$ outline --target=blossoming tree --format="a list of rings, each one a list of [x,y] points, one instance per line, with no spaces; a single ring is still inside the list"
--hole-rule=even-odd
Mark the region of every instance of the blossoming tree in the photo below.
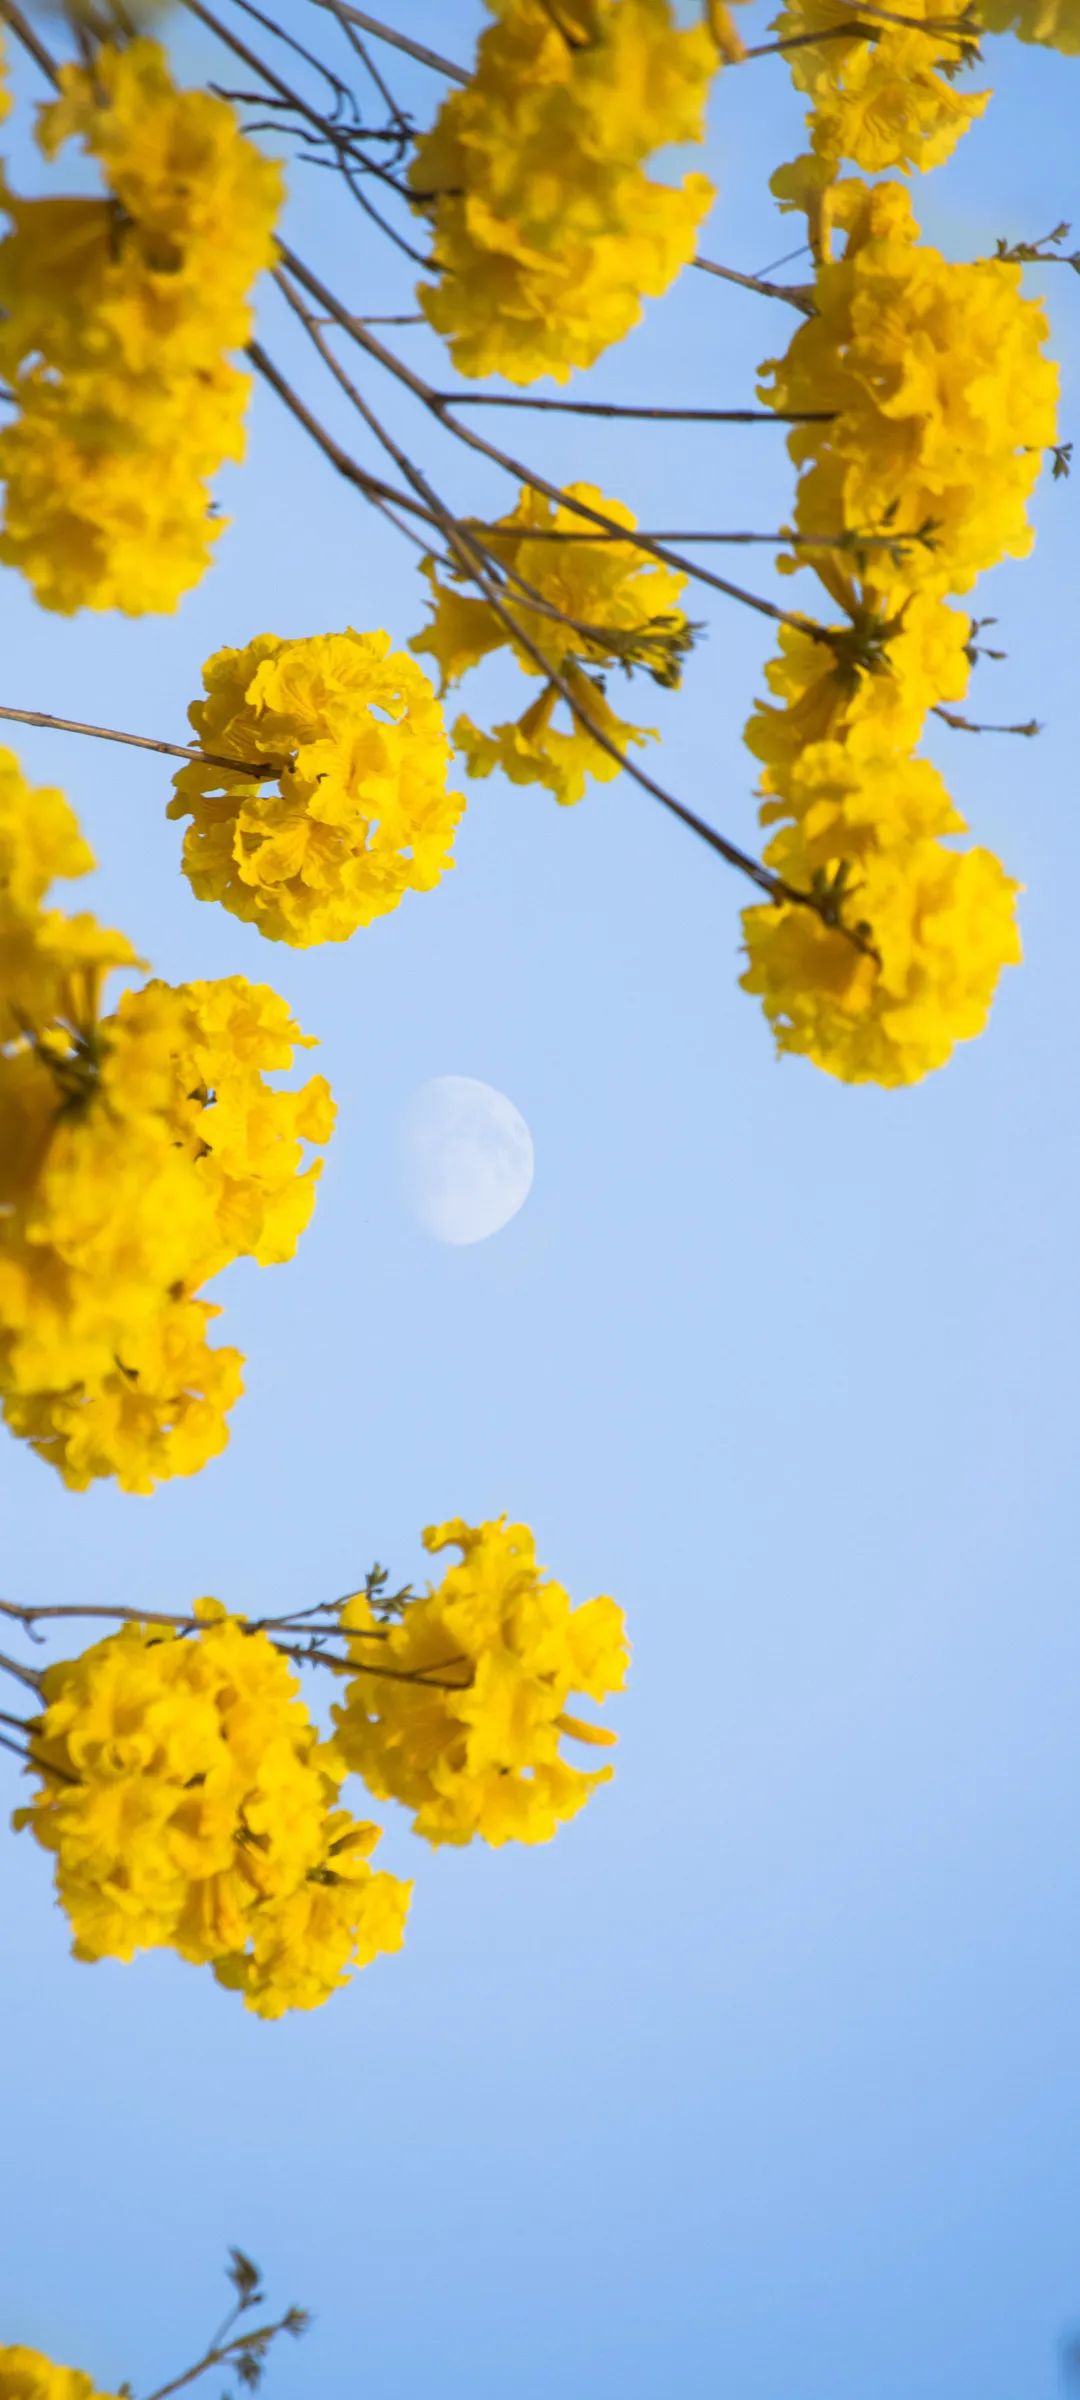
[[[844,1081],[910,1085],[984,1027],[1001,967],[1019,959],[1015,882],[968,831],[920,741],[932,715],[956,726],[981,642],[971,599],[981,573],[1032,546],[1027,504],[1041,470],[1065,471],[1045,311],[1022,290],[1025,261],[1060,255],[1064,233],[963,261],[922,241],[911,192],[989,105],[983,58],[1008,73],[1006,36],[1080,51],[1080,0],[787,1],[767,40],[748,44],[723,0],[491,0],[474,61],[459,64],[349,0],[311,0],[300,30],[244,0],[184,0],[245,89],[181,89],[169,58],[169,21],[138,29],[120,0],[78,0],[60,21],[0,0],[0,18],[42,82],[35,127],[49,188],[26,198],[3,176],[0,254],[0,559],[49,611],[167,612],[210,570],[222,531],[212,479],[242,452],[251,376],[264,380],[335,473],[418,549],[417,628],[403,650],[379,627],[263,632],[244,624],[205,667],[189,730],[92,727],[4,702],[0,716],[171,754],[183,870],[194,893],[287,947],[346,941],[401,904],[435,906],[470,783],[497,775],[577,805],[593,783],[626,774],[751,885],[742,985],[760,1000],[780,1046]],[[251,1623],[206,1599],[168,1618],[127,1600],[99,1611],[111,1628],[74,1657],[34,1658],[41,1622],[89,1612],[3,1605],[25,1647],[0,1661],[20,1700],[0,1721],[33,1786],[18,1816],[52,1857],[80,1959],[170,1947],[269,2017],[318,2004],[372,1957],[400,1946],[411,1887],[369,1865],[379,1828],[341,1804],[346,1778],[405,1808],[428,1844],[547,1840],[609,1774],[573,1764],[573,1747],[613,1738],[576,1710],[619,1689],[627,1660],[621,1612],[605,1597],[576,1608],[540,1567],[526,1526],[433,1527],[424,1540],[461,1556],[425,1593],[371,1574],[362,1593]],[[277,1087],[306,1035],[272,984],[156,980],[127,935],[51,905],[50,886],[94,866],[71,806],[0,754],[0,1391],[6,1423],[77,1491],[104,1477],[133,1494],[202,1469],[223,1448],[244,1362],[211,1338],[215,1280],[234,1258],[285,1263],[308,1225],[335,1110],[324,1078]],[[795,478],[790,522],[763,535],[786,581],[769,597],[701,563],[722,527],[669,538],[587,480],[558,484],[475,427],[477,408],[591,410],[592,401],[532,392],[588,371],[684,271],[728,279],[789,307],[792,338],[740,407],[600,411],[785,425]],[[759,770],[764,852],[754,858],[641,761],[651,730],[612,706],[609,674],[677,690],[701,627],[686,611],[695,602],[753,609],[778,644],[745,734]],[[806,102],[807,148],[770,179],[803,238],[806,280],[779,286],[699,256],[711,184],[652,171],[662,147],[701,139],[708,100],[768,58],[788,66]],[[431,385],[284,235],[284,185],[314,158],[399,249],[404,290],[446,346],[454,389]],[[464,453],[510,485],[503,514],[453,509],[368,396],[366,370],[388,375]],[[378,474],[333,433],[267,348],[257,306],[271,278],[325,382],[383,453]],[[488,727],[442,704],[495,651],[522,673],[521,712]],[[419,130],[393,97],[395,52],[432,71],[432,122]],[[320,1727],[298,1672],[336,1676],[343,1697]],[[0,2352],[0,2391],[53,2391]],[[96,192],[64,188],[73,144],[94,163]]]

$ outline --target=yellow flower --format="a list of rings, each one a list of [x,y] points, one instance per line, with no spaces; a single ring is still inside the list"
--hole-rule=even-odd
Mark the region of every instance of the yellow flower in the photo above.
[[[233,108],[208,93],[175,91],[162,50],[149,40],[96,47],[93,65],[61,68],[61,97],[41,112],[38,140],[48,156],[76,134],[102,167],[105,197],[22,199],[5,188],[1,199],[12,229],[0,246],[0,370],[15,389],[17,412],[0,433],[0,472],[8,486],[0,559],[25,571],[41,604],[65,614],[85,605],[136,614],[173,608],[204,570],[221,523],[210,520],[207,481],[224,461],[240,459],[249,380],[222,354],[242,347],[250,334],[249,286],[273,257],[273,224],[282,196],[280,170],[241,135]]]
[[[963,698],[969,674],[970,618],[924,593],[907,597],[892,614],[888,602],[863,597],[834,575],[829,585],[850,610],[850,623],[829,627],[834,640],[817,640],[795,627],[780,627],[779,656],[766,667],[766,679],[779,707],[759,699],[745,730],[746,745],[766,766],[762,789],[770,796],[760,814],[765,825],[786,813],[792,778],[809,747],[820,741],[842,741],[853,757],[906,758],[917,742],[929,711],[940,701]]]
[[[490,605],[442,579],[433,561],[424,562],[434,601],[433,619],[409,646],[436,659],[443,691],[492,652],[505,645],[530,677],[558,674],[596,724],[622,749],[656,736],[616,715],[596,669],[643,670],[664,687],[677,686],[694,631],[677,605],[687,581],[632,543],[597,531],[569,503],[578,499],[632,533],[637,521],[630,510],[587,482],[568,485],[566,502],[555,503],[524,486],[514,510],[491,525],[474,528],[504,576],[503,595],[519,630],[517,637]],[[553,727],[552,716],[563,700],[554,682],[548,682],[519,720],[483,732],[465,715],[456,720],[452,735],[472,776],[483,777],[499,765],[515,784],[542,783],[564,804],[581,799],[587,778],[609,781],[621,770],[614,760],[572,716],[569,732]],[[540,653],[541,664],[524,645],[526,639]]]
[[[384,1872],[373,1872],[367,1862],[380,1830],[335,1809],[325,1819],[322,1859],[291,1891],[263,1903],[250,1917],[250,1947],[215,1961],[214,1974],[220,1983],[243,1992],[247,2006],[262,2017],[275,2020],[290,2010],[317,2007],[348,1982],[350,1972],[402,1947],[412,1885]]]
[[[865,924],[878,956],[871,957],[807,906],[758,906],[743,913],[749,962],[742,986],[761,997],[780,1051],[802,1054],[844,1081],[894,1086],[914,1083],[946,1061],[956,1044],[982,1031],[1002,965],[1018,963],[1021,953],[1013,905],[1018,888],[991,854],[979,848],[958,854],[932,838],[891,849],[871,849],[859,860],[846,915]]]
[[[199,899],[215,899],[269,937],[301,946],[342,939],[396,906],[407,890],[430,890],[453,863],[451,844],[465,801],[446,787],[451,753],[440,705],[425,673],[405,654],[391,651],[388,634],[348,632],[291,641],[267,634],[210,658],[203,671],[207,696],[188,711],[198,740],[212,754],[266,766],[264,776],[195,763],[178,771],[168,814],[193,817],[184,841],[183,866]]]
[[[837,29],[849,26],[859,12],[841,0],[788,0],[771,29],[785,40],[820,30],[830,36],[818,45],[811,42],[787,54],[794,84],[810,96],[812,104],[807,120],[814,151],[835,170],[846,159],[870,174],[894,167],[928,169],[946,160],[966,127],[984,111],[990,94],[959,91],[953,77],[977,56],[977,36],[959,26],[970,0],[915,0],[896,14],[929,21],[926,31],[867,16],[864,31],[837,39]],[[951,36],[946,29],[952,21],[959,29]]]
[[[679,190],[651,181],[642,164],[658,146],[702,138],[705,100],[718,62],[717,40],[704,24],[679,32],[667,0],[576,0],[554,9],[541,0],[485,0],[495,21],[481,36],[471,82],[448,97],[431,132],[419,140],[409,176],[418,206],[431,214],[438,282],[419,285],[418,297],[431,323],[448,338],[455,366],[466,376],[499,372],[522,384],[550,372],[561,380],[622,338],[640,318],[642,297],[660,295],[693,256],[697,230],[715,195],[705,176],[690,175]]]
[[[101,2400],[91,2377],[80,2370],[59,2365],[36,2350],[20,2345],[0,2345],[0,2400]]]
[[[225,1445],[226,1415],[242,1388],[239,1354],[207,1344],[206,1326],[219,1312],[199,1295],[200,1287],[238,1256],[271,1265],[290,1258],[312,1211],[319,1166],[305,1164],[307,1144],[324,1145],[333,1129],[333,1103],[324,1077],[314,1076],[298,1090],[275,1090],[266,1080],[307,1043],[278,994],[238,977],[174,987],[154,980],[122,995],[112,1015],[101,1015],[102,986],[112,966],[138,964],[129,944],[87,915],[71,918],[42,905],[53,875],[81,875],[94,863],[66,803],[57,791],[29,792],[10,753],[0,752],[0,1401],[6,1421],[77,1489],[109,1473],[128,1491],[147,1492],[163,1477],[195,1472]]]
[[[561,805],[574,805],[584,796],[587,780],[610,782],[621,772],[621,762],[601,747],[586,728],[573,718],[569,732],[552,727],[550,720],[560,695],[551,683],[518,720],[498,725],[487,735],[464,714],[455,721],[452,736],[471,778],[482,779],[498,768],[516,785],[538,784],[549,790]],[[569,667],[563,675],[593,722],[623,748],[655,736],[655,729],[641,728],[618,718],[608,705],[602,685]]]
[[[610,1768],[586,1774],[560,1757],[559,1738],[605,1743],[614,1737],[567,1714],[568,1700],[579,1691],[598,1701],[623,1685],[628,1657],[622,1612],[606,1597],[573,1608],[563,1587],[542,1574],[529,1529],[499,1519],[473,1528],[457,1520],[427,1530],[424,1543],[433,1553],[454,1544],[463,1556],[425,1596],[407,1602],[399,1621],[380,1624],[364,1594],[348,1602],[341,1619],[354,1635],[350,1651],[359,1672],[334,1714],[341,1754],[377,1797],[395,1797],[414,1811],[414,1829],[433,1843],[466,1843],[477,1834],[491,1843],[546,1841],[610,1775]]]
[[[101,927],[87,914],[69,917],[41,905],[53,879],[77,879],[91,870],[96,862],[63,795],[55,789],[28,786],[14,753],[0,747],[0,1045],[21,1037],[26,1024],[44,1025],[59,1017],[81,1023],[94,1014],[102,983],[111,968],[140,964],[124,936]]]
[[[1057,370],[1040,352],[1048,328],[1042,304],[1021,296],[1019,267],[998,261],[952,262],[920,243],[907,192],[897,183],[868,187],[852,180],[834,193],[835,214],[849,234],[844,257],[818,266],[814,316],[799,326],[784,360],[768,362],[764,396],[779,409],[832,411],[829,421],[793,427],[787,446],[802,471],[795,512],[799,533],[829,536],[848,531],[912,536],[929,530],[930,544],[912,541],[901,564],[891,560],[887,574],[896,591],[966,592],[979,572],[1009,555],[1025,555],[1033,540],[1025,509],[1046,449],[1054,441]]]
[[[152,1321],[125,1336],[123,1362],[86,1383],[60,1390],[5,1391],[2,1408],[8,1427],[58,1470],[69,1489],[84,1490],[97,1478],[113,1476],[122,1491],[147,1496],[159,1481],[194,1474],[222,1451],[228,1440],[227,1416],[243,1389],[241,1355],[231,1347],[212,1347],[206,1339],[206,1326],[222,1311],[202,1300],[177,1298],[160,1303]]]
[[[863,862],[872,850],[902,851],[928,838],[964,830],[963,820],[955,809],[940,774],[928,760],[856,750],[848,742],[827,740],[808,745],[787,779],[784,799],[762,810],[763,817],[790,816],[795,822],[775,833],[765,852],[767,862],[790,883],[805,886],[817,871],[833,868],[839,860]]]
[[[16,1816],[56,1858],[56,1893],[71,1922],[78,1958],[131,1958],[141,1949],[168,1946],[193,1963],[207,1963],[262,2016],[317,2005],[378,1953],[400,1947],[409,1888],[366,1866],[378,1829],[352,1820],[336,1806],[340,1765],[311,1722],[290,1666],[269,1638],[207,1600],[196,1604],[199,1632],[181,1640],[169,1628],[128,1624],[78,1657],[47,1667],[42,1678],[44,1709],[33,1731],[35,1799]]]

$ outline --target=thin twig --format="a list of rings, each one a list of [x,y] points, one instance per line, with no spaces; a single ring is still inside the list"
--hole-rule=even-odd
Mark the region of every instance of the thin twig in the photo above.
[[[727,423],[834,422],[836,410],[805,411],[801,412],[751,408],[730,409],[706,407],[689,407],[564,400],[557,398],[515,394],[434,391],[431,399],[443,407],[484,406],[525,409],[617,419]],[[359,324],[374,321],[359,319]]]
[[[464,424],[458,424],[430,385],[365,328],[348,323],[334,295],[314,272],[284,244],[280,254],[292,274],[337,321],[351,339],[418,399],[441,424],[467,447],[490,459],[507,473],[605,532],[627,537],[627,530],[606,514],[553,483]],[[833,631],[798,613],[785,609],[708,570],[674,550],[633,531],[635,547],[776,622],[788,624],[812,639],[833,646]]]
[[[788,885],[677,799],[626,754],[584,706],[563,672],[555,667],[511,611],[466,528],[449,513],[429,483],[353,387],[353,404],[404,476],[437,516],[446,542],[458,560],[468,581],[473,581],[515,643],[568,704],[575,722],[644,790],[775,901],[786,899],[818,908],[816,900]],[[301,319],[305,314],[279,270],[278,281]],[[317,294],[326,306],[326,294]],[[610,529],[612,520],[602,520]]]
[[[268,2343],[283,2331],[291,2331],[295,2311],[288,2311],[282,2319],[268,2326],[256,2328],[219,2347],[210,2349],[198,2363],[148,2396],[148,2400],[170,2400],[171,2395],[184,2388],[215,2367],[236,2356]]]
[[[17,5],[15,0],[0,0],[0,15],[7,23],[12,31],[45,76],[56,88],[60,88],[60,77],[57,63]]]
[[[808,316],[817,313],[808,288],[775,284],[762,277],[740,272],[701,257],[695,257],[691,263],[695,268],[764,296],[781,300]]]
[[[833,26],[828,26],[747,48],[734,64],[743,64],[762,57],[776,55],[830,41],[859,39],[870,41],[876,40],[879,26],[887,30],[893,26],[920,33],[929,40],[952,41],[963,51],[976,49],[976,36],[970,31],[962,31],[939,22],[918,19],[867,4],[862,15]]]
[[[268,759],[258,763],[226,758],[191,747],[179,746],[154,738],[58,717],[44,712],[0,706],[0,719],[43,729],[77,734],[180,759],[190,763],[203,763],[240,774],[248,774],[260,780],[270,780],[284,772],[287,762],[278,762]]]
[[[41,1775],[52,1776],[62,1782],[74,1785],[80,1780],[75,1775],[42,1757],[31,1745],[21,1746],[7,1736],[0,1734],[0,1746],[36,1768]]]
[[[1033,719],[1026,722],[1009,724],[976,722],[957,712],[951,711],[942,704],[934,704],[932,712],[951,728],[971,734],[989,733],[1033,738],[1044,730],[1040,722]]]
[[[454,82],[464,85],[471,80],[467,72],[439,53],[343,0],[314,0],[314,4],[324,7],[331,13],[352,24]]]
[[[0,1669],[17,1679],[40,1697],[41,1685],[40,1676],[34,1671],[3,1653],[0,1653]]]
[[[258,342],[248,344],[247,355],[252,364],[274,390],[341,475],[356,486],[365,496],[377,502],[387,502],[432,524],[438,523],[428,508],[369,474],[336,440],[313,414]]]

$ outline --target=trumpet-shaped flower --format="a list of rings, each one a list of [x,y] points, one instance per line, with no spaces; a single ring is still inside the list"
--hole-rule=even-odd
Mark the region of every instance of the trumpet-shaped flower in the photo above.
[[[958,853],[935,839],[915,839],[894,848],[869,847],[860,856],[846,896],[846,917],[863,928],[870,947],[861,947],[810,907],[787,903],[750,908],[743,918],[749,960],[743,987],[761,998],[780,1051],[801,1054],[841,1080],[895,1086],[914,1083],[944,1063],[958,1042],[975,1037],[984,1027],[1001,967],[1018,962],[1021,954],[1014,905],[1017,888],[994,856],[981,848]]]
[[[977,36],[963,22],[970,0],[915,0],[903,10],[907,23],[892,23],[870,10],[858,27],[859,11],[842,0],[788,0],[771,29],[787,41],[820,32],[826,37],[818,44],[810,40],[789,52],[788,62],[794,83],[812,100],[807,122],[814,151],[834,170],[845,160],[872,174],[895,167],[925,170],[945,161],[968,126],[986,108],[989,93],[966,93],[957,87],[956,74],[977,57]]]
[[[564,696],[551,678],[558,676],[586,716],[619,748],[649,739],[653,731],[622,720],[610,706],[602,670],[644,671],[665,688],[677,686],[694,631],[677,605],[687,580],[629,540],[592,527],[572,502],[594,509],[631,535],[636,523],[631,511],[590,484],[574,483],[558,503],[525,486],[514,510],[491,525],[471,530],[504,579],[501,588],[509,622],[485,599],[465,593],[429,560],[424,564],[434,600],[434,616],[410,647],[435,658],[444,690],[485,657],[506,646],[527,675],[545,678],[543,691],[518,720],[483,732],[465,715],[456,721],[452,734],[472,776],[485,776],[499,765],[514,783],[542,783],[563,803],[580,800],[588,777],[609,781],[621,766],[571,710],[568,732],[551,724]]]
[[[267,1077],[291,1065],[296,1046],[308,1046],[278,994],[238,977],[174,987],[154,980],[123,994],[111,1016],[101,1013],[102,986],[112,967],[140,964],[122,936],[43,905],[52,876],[84,874],[94,861],[61,794],[29,791],[11,754],[0,752],[0,1398],[7,1421],[79,1490],[97,1475],[114,1474],[125,1490],[148,1491],[161,1476],[193,1472],[225,1444],[225,1415],[241,1388],[239,1355],[207,1345],[206,1324],[220,1312],[197,1294],[209,1279],[240,1255],[267,1265],[289,1259],[312,1211],[319,1166],[306,1164],[307,1144],[324,1145],[333,1126],[333,1103],[322,1076],[295,1090],[274,1090]]]
[[[746,747],[764,764],[762,823],[767,824],[786,814],[792,781],[809,749],[821,742],[842,742],[850,757],[908,759],[930,711],[941,702],[963,698],[970,671],[971,621],[965,614],[922,592],[903,597],[893,611],[887,598],[863,597],[834,577],[835,588],[850,610],[848,622],[828,627],[829,639],[816,639],[796,626],[780,627],[778,656],[765,670],[773,701],[758,701],[745,730]]]
[[[828,422],[794,426],[787,447],[802,470],[795,509],[798,532],[820,536],[883,527],[912,539],[902,563],[890,562],[889,576],[898,589],[965,592],[981,571],[1008,555],[1025,555],[1034,540],[1025,509],[1046,449],[1054,440],[1057,370],[1041,353],[1047,327],[1042,305],[1021,295],[1019,267],[995,260],[955,264],[920,242],[907,191],[897,183],[868,187],[852,180],[834,193],[835,219],[848,229],[845,255],[819,265],[815,287],[816,314],[798,328],[784,360],[769,362],[764,396],[780,409],[830,411]]]
[[[195,1605],[201,1629],[184,1641],[167,1628],[129,1623],[76,1658],[50,1665],[42,1674],[43,1711],[33,1730],[34,1799],[17,1817],[55,1857],[57,1895],[72,1926],[76,1957],[130,1959],[141,1949],[167,1946],[194,1963],[208,1963],[263,2016],[315,2005],[379,1950],[399,1947],[409,1889],[372,1875],[365,1862],[379,1835],[375,1827],[355,1824],[336,1806],[340,1767],[311,1722],[288,1663],[270,1639],[208,1600]]]
[[[642,297],[662,294],[693,256],[698,228],[715,195],[704,175],[689,175],[678,189],[651,180],[643,164],[662,144],[702,139],[705,100],[722,51],[705,24],[681,32],[666,0],[486,0],[495,22],[482,33],[471,81],[444,102],[435,126],[418,144],[409,175],[417,206],[431,214],[437,282],[420,284],[417,295],[432,325],[448,339],[456,368],[467,376],[501,373],[521,384],[550,372],[561,381],[623,337],[640,318]]]
[[[26,572],[42,605],[65,614],[87,605],[135,614],[170,609],[203,572],[220,526],[209,514],[208,480],[224,461],[240,459],[249,380],[224,355],[243,346],[250,332],[249,286],[273,256],[272,228],[282,195],[280,170],[243,137],[230,104],[203,91],[177,92],[158,44],[139,38],[119,49],[104,43],[89,66],[60,69],[61,97],[40,113],[39,141],[48,156],[77,135],[102,169],[105,196],[21,198],[4,187],[3,207],[12,228],[0,246],[0,369],[14,388],[17,412],[0,434],[0,474],[8,486],[0,558]]]
[[[407,891],[432,889],[452,863],[452,842],[465,800],[446,788],[451,753],[440,706],[428,677],[406,654],[391,651],[388,634],[349,632],[293,641],[263,634],[240,650],[224,650],[208,661],[203,673],[207,696],[188,711],[197,738],[218,760],[236,758],[238,768],[194,762],[178,771],[168,814],[193,818],[184,840],[183,866],[199,899],[218,901],[269,937],[301,946],[342,939],[396,906]]]
[[[358,1672],[335,1716],[341,1754],[377,1797],[394,1797],[414,1811],[414,1829],[433,1843],[546,1841],[612,1771],[583,1772],[561,1756],[560,1739],[605,1745],[615,1737],[567,1712],[574,1693],[600,1700],[623,1684],[628,1657],[622,1612],[606,1597],[573,1608],[563,1587],[542,1573],[529,1529],[500,1519],[474,1528],[456,1520],[427,1530],[424,1545],[433,1552],[455,1545],[462,1557],[426,1595],[407,1602],[398,1622],[381,1623],[364,1594],[346,1603],[341,1622],[352,1632],[351,1655]]]

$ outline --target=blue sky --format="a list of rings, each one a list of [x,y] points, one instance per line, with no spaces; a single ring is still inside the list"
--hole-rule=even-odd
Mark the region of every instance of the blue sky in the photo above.
[[[977,674],[973,713],[1048,721],[1037,745],[941,734],[931,745],[974,829],[1024,882],[1025,967],[1006,977],[987,1035],[912,1093],[849,1090],[773,1053],[755,1004],[737,990],[739,882],[628,783],[597,789],[575,812],[493,781],[473,790],[451,878],[342,948],[290,954],[189,895],[158,761],[29,730],[17,745],[32,777],[66,786],[101,858],[91,902],[173,978],[241,971],[283,989],[320,1048],[342,1112],[313,1226],[289,1268],[225,1277],[223,1333],[248,1354],[248,1388],[224,1459],[145,1502],[102,1489],[77,1498],[10,1439],[0,1452],[6,1593],[180,1607],[204,1591],[260,1614],[347,1589],[377,1554],[400,1576],[421,1571],[420,1527],[447,1514],[524,1516],[575,1597],[609,1589],[627,1608],[635,1649],[614,1785],[547,1850],[438,1856],[389,1826],[385,1861],[418,1877],[409,1945],[321,2013],[265,2027],[202,1976],[161,1956],[93,1970],[70,1963],[43,1856],[25,1838],[6,1846],[3,2334],[145,2391],[186,2360],[220,2313],[220,2258],[236,2240],[318,2324],[271,2372],[275,2400],[399,2400],[654,2394],[662,2378],[691,2400],[1050,2400],[1061,2335],[1080,2314],[1075,1395],[1077,1316],[1075,482],[1037,494],[1038,551],[979,586],[1009,659]],[[248,466],[221,483],[232,524],[213,572],[170,621],[50,620],[5,579],[5,699],[179,739],[205,654],[254,634],[383,625],[404,642],[424,615],[413,555],[328,474],[269,395],[255,394]],[[991,112],[916,196],[927,234],[961,256],[1080,215],[1070,154],[1080,63],[993,44]],[[507,434],[555,476],[592,478],[655,524],[777,525],[791,502],[780,433],[506,421]],[[395,1183],[394,1126],[415,1084],[441,1072],[477,1076],[505,1090],[533,1129],[537,1180],[522,1215],[486,1245],[441,1248],[409,1223]],[[668,783],[740,840],[753,835],[752,766],[739,737],[768,649],[759,619],[701,596],[709,630],[677,696],[633,692]],[[740,405],[791,322],[775,305],[689,275],[590,381],[595,396]],[[791,246],[766,176],[798,143],[799,107],[776,60],[722,80],[713,110],[711,256],[755,270]],[[298,171],[293,227],[359,309],[408,307],[408,269]],[[479,473],[371,383],[463,508],[505,507],[512,487]],[[1075,432],[1080,313],[1070,273],[1044,275],[1064,376],[1063,433]],[[400,22],[465,58],[480,11],[464,0],[401,0]],[[517,707],[514,675],[494,666],[465,704]],[[262,335],[319,392],[270,299]],[[177,44],[192,77],[219,67],[190,25]],[[439,85],[405,68],[396,82],[424,118]],[[433,338],[408,331],[410,354],[450,380]],[[776,589],[766,558],[750,556],[745,580]]]

